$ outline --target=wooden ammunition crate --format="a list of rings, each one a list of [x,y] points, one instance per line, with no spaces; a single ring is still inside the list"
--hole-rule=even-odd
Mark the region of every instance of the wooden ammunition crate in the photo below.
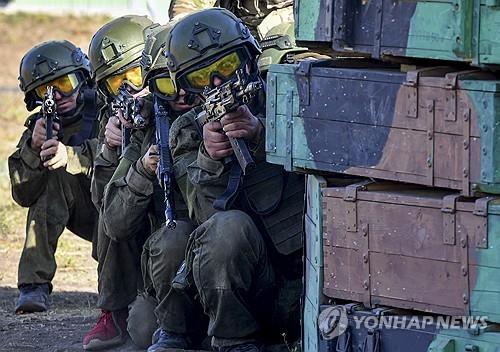
[[[407,185],[387,183],[366,183],[340,187],[327,187],[322,190],[323,212],[324,294],[328,297],[362,302],[369,307],[381,305],[452,315],[482,315],[494,322],[500,322],[500,257],[497,252],[500,245],[500,200],[491,197],[479,198],[464,198],[455,193],[419,188]]]
[[[393,60],[399,57],[434,59],[466,62],[475,65],[500,65],[500,40],[497,33],[500,16],[500,2],[496,0],[375,0],[366,1],[356,0],[295,0],[295,23],[296,37],[299,44],[333,53],[340,53],[346,55],[367,55],[372,57]]]
[[[318,62],[302,62],[299,66],[287,65],[272,65],[268,75],[266,134],[267,161],[285,166],[287,170],[311,173],[333,172],[454,189],[468,196],[477,192],[500,193],[500,97],[499,93],[500,83],[491,74],[480,71],[460,71],[447,67],[435,67],[403,72],[398,69],[374,66],[370,61],[349,59]]]

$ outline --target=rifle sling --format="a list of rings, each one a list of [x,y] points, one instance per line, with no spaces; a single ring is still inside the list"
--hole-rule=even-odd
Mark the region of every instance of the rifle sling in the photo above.
[[[242,176],[242,170],[236,160],[233,160],[230,171],[228,183],[226,189],[223,194],[216,199],[213,204],[214,208],[218,210],[228,210],[233,204],[239,192]]]
[[[82,126],[78,133],[72,136],[67,144],[71,146],[75,146],[82,145],[86,140],[91,138],[93,134],[94,130],[95,121],[97,117],[97,102],[96,91],[92,89],[84,89],[82,93],[83,97]]]

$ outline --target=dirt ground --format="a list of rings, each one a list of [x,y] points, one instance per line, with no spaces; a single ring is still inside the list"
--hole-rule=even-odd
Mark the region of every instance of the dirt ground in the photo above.
[[[91,257],[91,245],[68,232],[64,233],[59,241],[56,255],[58,267],[53,283],[54,291],[51,297],[51,306],[49,312],[17,316],[13,313],[18,293],[16,284],[18,260],[23,246],[26,210],[15,204],[11,197],[7,165],[7,158],[15,150],[16,144],[23,130],[23,123],[28,114],[24,106],[23,98],[17,87],[17,81],[19,62],[24,53],[37,43],[51,39],[68,39],[86,51],[93,33],[109,19],[102,17],[53,17],[42,15],[15,14],[11,15],[0,14],[0,95],[0,265],[0,351],[18,352],[37,351],[82,351],[82,338],[98,319],[99,312],[96,308],[97,277],[96,272],[97,264]],[[138,351],[130,341],[126,345],[111,351]]]

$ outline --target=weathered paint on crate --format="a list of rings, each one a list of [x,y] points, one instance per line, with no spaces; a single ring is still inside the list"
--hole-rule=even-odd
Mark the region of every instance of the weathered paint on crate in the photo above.
[[[327,185],[325,180],[321,176],[307,175],[307,181],[306,192],[305,239],[305,292],[303,322],[302,326],[303,330],[303,346],[304,352],[315,352],[319,350],[319,340],[317,322],[320,306],[323,302],[323,245],[322,241],[323,237],[322,231],[323,227],[322,210],[323,207],[321,189]]]
[[[465,195],[470,195],[479,190],[494,193],[500,193],[500,94],[500,83],[487,73],[479,71],[458,72],[446,67],[436,67],[403,73],[396,69],[371,67],[370,63],[351,59],[326,62],[303,62],[300,66],[284,65],[272,65],[268,74],[266,144],[267,160],[285,166],[286,170],[309,172],[337,172],[460,190]]]
[[[500,41],[497,33],[498,23],[500,19],[500,3],[496,0],[425,0],[407,0],[403,1],[385,0],[295,0],[295,15],[296,35],[298,42],[307,45],[321,45],[333,52],[348,54],[368,54],[375,58],[391,56],[436,59],[469,62],[478,65],[500,64]]]
[[[411,185],[376,183],[372,184],[343,187],[328,187],[323,189],[324,212],[323,217],[324,281],[324,294],[332,298],[351,300],[363,303],[367,306],[383,305],[451,315],[477,315],[488,316],[489,321],[500,322],[500,285],[497,279],[500,275],[500,257],[497,252],[500,245],[500,201],[489,198],[473,199],[461,197],[449,192],[415,188]]]

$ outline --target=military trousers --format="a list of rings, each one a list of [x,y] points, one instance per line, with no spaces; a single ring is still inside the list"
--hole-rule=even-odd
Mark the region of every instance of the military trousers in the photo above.
[[[217,347],[229,346],[258,340],[275,331],[280,331],[293,319],[295,327],[299,325],[301,284],[300,283],[300,271],[294,279],[289,279],[282,275],[280,266],[287,267],[288,258],[282,256],[280,265],[276,265],[272,259],[275,255],[274,248],[270,248],[256,224],[249,215],[241,211],[233,210],[216,213],[196,229],[191,236],[187,251],[186,259],[204,310],[209,315],[208,335],[212,337],[212,346]],[[300,253],[295,256],[292,264],[300,266]],[[279,307],[284,304],[286,308],[281,315]]]
[[[160,327],[169,331],[188,335],[193,343],[197,343],[205,336],[206,328],[206,320],[201,306],[189,296],[173,289],[171,283],[185,257],[185,252],[189,237],[195,226],[191,222],[179,220],[174,230],[163,227],[152,235],[145,244],[141,260],[141,265],[144,278],[145,291],[156,297],[158,304],[154,311]]]
[[[142,278],[140,266],[140,258],[143,245],[149,233],[149,228],[147,225],[143,233],[126,239],[120,240],[113,239],[107,236],[104,226],[104,222],[100,219],[99,223],[97,251],[98,259],[98,300],[97,304],[99,308],[109,311],[115,311],[125,309],[132,303],[137,295],[138,290],[142,289]]]
[[[26,237],[18,268],[18,285],[34,283],[48,283],[52,290],[51,282],[55,274],[56,266],[55,254],[59,238],[66,227],[78,236],[86,240],[91,241],[95,232],[97,219],[97,212],[91,200],[90,189],[90,181],[83,175],[72,175],[61,169],[48,172],[46,188],[35,202],[29,207],[26,226]]]

